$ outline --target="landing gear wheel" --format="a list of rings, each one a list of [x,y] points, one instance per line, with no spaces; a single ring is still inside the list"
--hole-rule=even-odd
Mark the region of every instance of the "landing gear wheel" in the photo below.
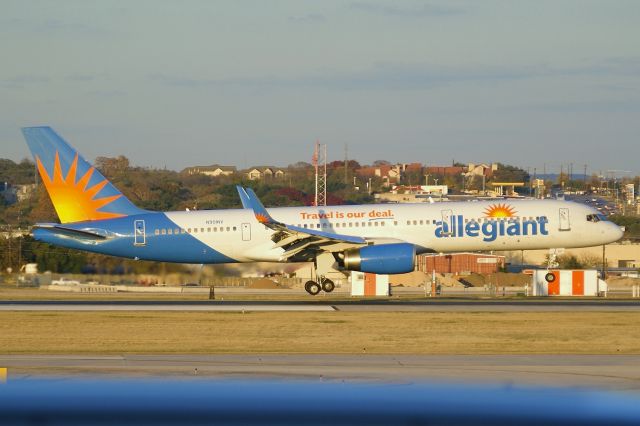
[[[547,273],[545,276],[545,280],[549,283],[553,282],[555,279],[555,274],[551,273]]]
[[[324,279],[322,282],[322,290],[326,292],[326,293],[330,293],[335,289],[335,285],[334,282],[329,279]]]
[[[317,283],[314,281],[307,281],[305,284],[305,289],[309,294],[314,296],[318,294],[321,290],[321,286]]]

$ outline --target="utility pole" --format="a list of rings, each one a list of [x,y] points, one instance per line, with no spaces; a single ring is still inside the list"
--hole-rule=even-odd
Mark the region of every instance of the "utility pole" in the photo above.
[[[349,144],[345,143],[344,150],[344,184],[347,185],[348,183],[348,145]]]
[[[327,149],[326,144],[321,145],[317,139],[313,156],[313,164],[315,167],[315,191],[314,206],[326,206],[327,172],[327,166],[326,162],[327,156]]]
[[[606,245],[603,245],[602,248],[603,248],[602,253],[602,279],[605,280],[606,280],[606,257],[605,253]]]

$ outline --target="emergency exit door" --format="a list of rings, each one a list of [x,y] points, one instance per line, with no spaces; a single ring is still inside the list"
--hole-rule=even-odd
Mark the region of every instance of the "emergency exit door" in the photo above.
[[[562,231],[568,231],[571,229],[570,226],[570,213],[569,208],[560,208],[559,211],[559,230]]]
[[[443,235],[452,235],[453,231],[453,227],[452,218],[453,215],[452,210],[442,210],[441,213],[442,220],[443,226]]]
[[[242,241],[250,241],[251,239],[251,227],[250,223],[242,223],[241,225],[242,237]]]
[[[138,246],[142,246],[146,244],[145,221],[143,220],[134,220],[134,245]]]

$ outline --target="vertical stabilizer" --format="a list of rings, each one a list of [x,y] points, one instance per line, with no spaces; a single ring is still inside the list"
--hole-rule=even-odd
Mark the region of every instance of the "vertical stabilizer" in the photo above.
[[[107,219],[126,216],[143,212],[131,202],[73,148],[50,127],[28,127],[21,129],[31,151],[39,173],[58,215],[61,223]]]

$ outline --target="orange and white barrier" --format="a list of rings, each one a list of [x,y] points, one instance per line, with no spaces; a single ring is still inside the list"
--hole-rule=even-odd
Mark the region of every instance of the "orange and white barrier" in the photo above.
[[[389,275],[383,275],[370,273],[356,272],[351,272],[351,296],[389,296]]]
[[[532,278],[532,284],[533,296],[597,296],[601,294],[606,294],[608,288],[605,281],[599,279],[597,270],[534,270]]]

